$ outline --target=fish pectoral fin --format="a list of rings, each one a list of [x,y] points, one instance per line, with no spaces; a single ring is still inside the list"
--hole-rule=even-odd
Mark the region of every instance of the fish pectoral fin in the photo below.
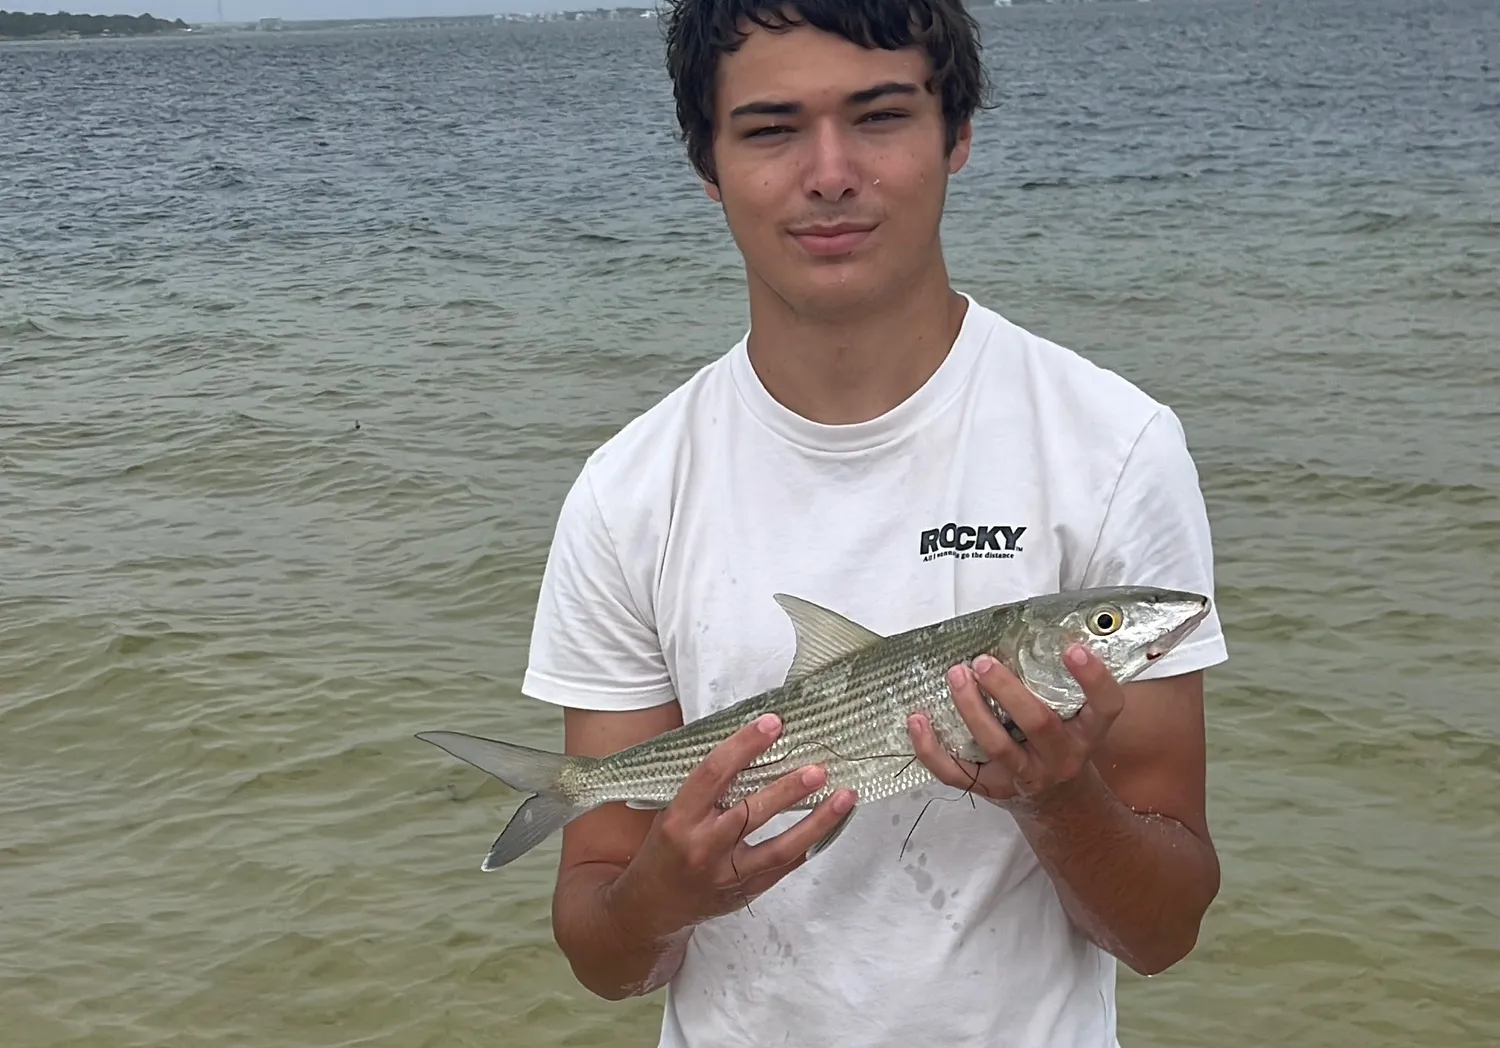
[[[986,763],[990,759],[988,754],[976,741],[969,739],[952,752],[957,759],[963,760],[973,763]]]
[[[657,811],[665,809],[668,805],[669,801],[657,800],[628,800],[624,802],[626,807],[633,810],[650,811]]]
[[[785,594],[775,594],[774,598],[791,620],[796,636],[796,651],[786,678],[788,682],[807,675],[853,653],[863,650],[884,639],[881,635],[817,604]]]
[[[826,849],[835,841],[846,828],[858,807],[850,809],[835,825],[826,835],[809,847],[806,857],[809,861]]]

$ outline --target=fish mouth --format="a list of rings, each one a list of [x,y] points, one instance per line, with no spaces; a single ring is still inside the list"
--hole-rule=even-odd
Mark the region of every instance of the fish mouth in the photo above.
[[[1145,652],[1145,657],[1148,664],[1155,662],[1173,650],[1204,621],[1210,611],[1210,602],[1205,599],[1197,612],[1158,640],[1148,645]]]

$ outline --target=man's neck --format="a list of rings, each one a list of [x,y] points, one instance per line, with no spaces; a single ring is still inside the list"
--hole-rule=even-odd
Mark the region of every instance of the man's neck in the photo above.
[[[755,372],[770,395],[788,409],[814,422],[829,425],[854,424],[884,415],[918,391],[945,360],[961,328],[968,301],[949,286],[946,270],[939,267],[932,278],[914,285],[901,295],[884,301],[875,309],[835,318],[815,318],[798,315],[778,299],[757,310],[756,298],[775,298],[765,287],[752,300],[752,319],[747,353]]]

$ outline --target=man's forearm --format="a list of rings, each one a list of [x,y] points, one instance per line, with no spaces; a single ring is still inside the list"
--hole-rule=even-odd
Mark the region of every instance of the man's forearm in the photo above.
[[[1091,763],[1076,777],[1043,802],[1009,805],[1022,831],[1055,884],[1067,912],[1083,935],[1142,974],[1157,974],[1184,958],[1196,943],[1201,920],[1219,887],[1219,866],[1213,847],[1174,819],[1133,811],[1111,792]]]
[[[553,903],[554,936],[581,984],[599,997],[614,1000],[649,994],[667,983],[680,965],[692,926],[662,933],[656,925],[655,915],[643,912],[627,898],[628,884],[621,885],[622,868],[608,863],[586,863],[573,867],[558,884]]]

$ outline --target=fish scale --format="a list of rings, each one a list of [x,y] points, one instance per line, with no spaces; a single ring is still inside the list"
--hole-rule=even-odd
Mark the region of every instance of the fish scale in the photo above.
[[[840,788],[853,788],[862,802],[882,799],[936,779],[922,763],[912,761],[916,751],[906,727],[908,714],[917,709],[928,713],[946,747],[955,752],[974,747],[972,737],[953,703],[945,678],[947,668],[988,651],[1007,662],[1006,645],[996,640],[1005,636],[1012,613],[975,615],[979,621],[967,629],[950,631],[940,646],[919,653],[917,632],[896,637],[891,645],[855,655],[804,678],[790,681],[764,695],[759,703],[718,720],[715,714],[690,724],[679,749],[655,754],[656,759],[681,761],[689,771],[730,731],[764,713],[777,713],[785,727],[775,743],[732,782],[719,803],[727,808],[805,764],[821,764],[828,776],[826,784],[790,809],[807,811]],[[670,800],[680,779],[677,768],[662,780],[667,791],[652,799]],[[626,761],[620,767],[638,767],[638,761]],[[606,800],[633,799],[616,795]],[[638,760],[650,762],[650,752]]]
[[[515,860],[577,816],[606,804],[624,802],[636,808],[661,809],[671,802],[690,773],[725,739],[766,712],[779,715],[783,731],[772,745],[734,777],[716,803],[727,809],[800,767],[818,764],[827,770],[826,784],[787,810],[809,810],[841,787],[856,791],[858,805],[896,795],[937,779],[916,757],[906,720],[912,712],[926,712],[941,744],[952,754],[980,762],[986,758],[955,706],[946,679],[948,669],[987,653],[1002,663],[1062,718],[1074,716],[1086,698],[1061,659],[1072,643],[1086,644],[1120,682],[1127,681],[1179,644],[1209,613],[1208,597],[1174,590],[1123,586],[1050,594],[979,610],[886,637],[805,600],[777,594],[796,634],[796,652],[784,683],[604,758],[566,756],[455,732],[425,732],[417,735],[530,795],[495,842],[481,869],[492,870]],[[853,810],[813,850],[824,848],[843,830]]]

